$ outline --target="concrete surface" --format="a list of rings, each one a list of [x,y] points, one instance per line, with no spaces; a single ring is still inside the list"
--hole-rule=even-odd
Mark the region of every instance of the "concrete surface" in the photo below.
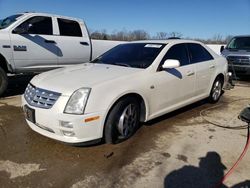
[[[247,130],[233,130],[217,127],[207,122],[204,118],[210,121],[229,126],[244,125],[237,117],[241,110],[250,103],[250,82],[241,82],[232,90],[225,92],[219,103],[213,105],[202,101],[154,120],[142,126],[130,140],[116,145],[101,144],[89,147],[72,147],[44,137],[31,130],[26,123],[20,105],[20,95],[23,91],[30,77],[12,81],[9,89],[4,98],[0,99],[0,187],[70,187],[74,188],[83,187],[182,187],[215,187],[222,177],[233,165],[241,153],[246,141]],[[235,170],[228,178],[222,187],[250,187],[250,150],[246,155]],[[206,117],[199,116],[201,111]]]

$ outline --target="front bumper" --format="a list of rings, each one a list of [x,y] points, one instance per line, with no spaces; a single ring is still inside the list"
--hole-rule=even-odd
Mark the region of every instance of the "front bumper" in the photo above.
[[[225,79],[224,85],[223,88],[224,90],[228,90],[233,89],[235,84],[234,85],[233,80],[232,73],[231,72],[227,72],[225,75],[224,79]]]
[[[68,101],[68,97],[61,96],[55,104],[51,109],[44,109],[31,106],[26,101],[22,95],[22,104],[23,108],[26,105],[35,111],[35,123],[32,122],[26,119],[26,121],[30,128],[40,134],[49,138],[70,144],[74,144],[86,142],[102,138],[104,121],[104,116],[105,112],[104,111],[85,114],[83,115],[77,115],[67,114],[63,113],[64,107]],[[61,122],[69,122],[73,127],[63,127]],[[71,133],[74,135],[69,136],[65,135],[65,133]]]

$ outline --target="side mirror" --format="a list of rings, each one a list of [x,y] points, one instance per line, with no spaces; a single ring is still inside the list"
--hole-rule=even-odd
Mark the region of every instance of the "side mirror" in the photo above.
[[[19,34],[28,34],[30,30],[33,26],[30,22],[29,24],[23,24],[15,28],[12,32],[12,33]]]
[[[167,69],[178,68],[180,65],[180,61],[179,60],[171,59],[167,59],[162,66],[163,69]]]
[[[226,48],[222,45],[220,49],[220,53],[221,52]]]

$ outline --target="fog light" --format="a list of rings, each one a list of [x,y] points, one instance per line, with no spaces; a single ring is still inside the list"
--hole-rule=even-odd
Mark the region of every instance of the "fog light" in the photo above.
[[[74,136],[76,134],[72,131],[68,131],[62,130],[63,135],[70,137]]]
[[[62,127],[67,128],[73,128],[73,123],[71,122],[61,121],[60,124]]]

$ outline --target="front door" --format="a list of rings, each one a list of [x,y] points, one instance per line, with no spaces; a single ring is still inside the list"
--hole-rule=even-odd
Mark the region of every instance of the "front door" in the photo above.
[[[10,33],[13,50],[13,58],[15,63],[16,71],[20,70],[22,72],[34,70],[40,70],[42,71],[51,68],[57,67],[57,63],[58,53],[59,50],[55,41],[54,41],[52,21],[52,17],[39,16],[35,16],[30,18],[17,27],[21,28],[25,28],[26,32],[25,34],[20,34],[14,33],[15,29]]]
[[[195,82],[196,78],[195,71],[195,65],[189,63],[187,52],[187,48],[185,44],[178,44],[171,47],[166,54],[162,61],[160,66],[158,70],[154,75],[152,81],[153,79],[155,89],[154,90],[154,99],[151,105],[154,108],[150,110],[156,114],[163,114],[184,105],[194,97],[195,91]],[[176,68],[163,70],[161,66],[166,59],[174,59],[180,61],[180,67]]]

